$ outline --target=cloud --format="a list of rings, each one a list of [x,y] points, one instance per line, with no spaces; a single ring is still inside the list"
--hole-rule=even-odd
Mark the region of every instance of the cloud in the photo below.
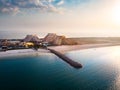
[[[83,5],[80,5],[85,3],[88,4],[91,2],[95,2],[99,0],[94,1],[96,0],[0,0],[0,15],[1,13],[4,14],[12,14],[27,13],[29,12],[34,13],[61,13],[59,14],[63,13],[62,14],[66,12],[68,12],[72,10],[72,7],[78,8],[78,7]]]
[[[19,8],[17,7],[11,7],[7,8],[3,8],[0,10],[4,13],[8,13],[11,12],[15,13],[19,12]]]
[[[61,5],[64,4],[64,0],[61,0],[61,1],[57,3],[57,5]]]
[[[0,13],[5,14],[5,13],[10,14],[15,14],[16,12],[16,14],[24,11],[24,9],[27,10],[25,9],[29,10],[34,9],[32,10],[36,9],[41,12],[53,12],[57,13],[61,12],[59,8],[61,8],[56,6],[59,5],[59,6],[63,4],[65,2],[63,0],[59,0],[59,3],[53,4],[53,2],[57,1],[55,0],[0,0]]]

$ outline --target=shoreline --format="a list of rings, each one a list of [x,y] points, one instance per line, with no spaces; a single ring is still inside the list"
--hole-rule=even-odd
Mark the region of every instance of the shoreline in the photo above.
[[[52,49],[59,52],[64,54],[71,51],[76,51],[85,49],[98,48],[106,47],[115,46],[119,46],[120,44],[115,44],[107,43],[105,44],[90,44],[76,45],[69,45],[55,46],[49,46],[48,49]],[[27,56],[32,55],[39,55],[51,53],[49,50],[42,49],[38,49],[38,51],[31,49],[22,49],[18,50],[10,50],[3,52],[5,51],[1,52],[0,53],[0,58],[4,57],[17,56],[26,56],[29,55]]]
[[[37,51],[33,49],[20,49],[22,50],[18,49],[20,50],[11,50],[0,52],[0,58],[6,57],[17,56],[23,56],[36,55],[41,55],[46,53],[50,53],[50,51],[49,50],[41,49],[40,49]]]
[[[65,53],[72,51],[84,50],[85,49],[98,48],[106,47],[115,46],[120,46],[120,43],[112,44],[114,43],[106,43],[102,44],[90,44],[76,45],[69,45],[55,46],[51,46],[47,48],[52,49],[64,54]]]

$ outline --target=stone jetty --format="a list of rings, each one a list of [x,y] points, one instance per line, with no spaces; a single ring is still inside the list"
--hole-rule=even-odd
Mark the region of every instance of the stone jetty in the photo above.
[[[49,49],[52,54],[53,53],[63,60],[69,64],[73,67],[79,69],[77,68],[82,68],[82,65],[79,63],[74,61],[63,54],[59,52],[52,49],[50,49],[48,47],[48,51]]]

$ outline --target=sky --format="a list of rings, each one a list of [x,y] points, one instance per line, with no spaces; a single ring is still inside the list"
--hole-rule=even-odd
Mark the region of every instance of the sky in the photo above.
[[[118,0],[0,0],[0,35],[2,36],[7,35],[14,36],[13,33],[17,36],[28,34],[37,34],[41,37],[48,33],[54,33],[63,34],[69,37],[115,37],[120,36],[120,1]]]

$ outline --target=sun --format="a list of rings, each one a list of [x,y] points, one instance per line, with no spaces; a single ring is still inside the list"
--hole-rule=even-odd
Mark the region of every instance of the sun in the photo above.
[[[120,25],[120,3],[117,3],[114,7],[112,11],[112,17],[113,21],[116,25]]]

